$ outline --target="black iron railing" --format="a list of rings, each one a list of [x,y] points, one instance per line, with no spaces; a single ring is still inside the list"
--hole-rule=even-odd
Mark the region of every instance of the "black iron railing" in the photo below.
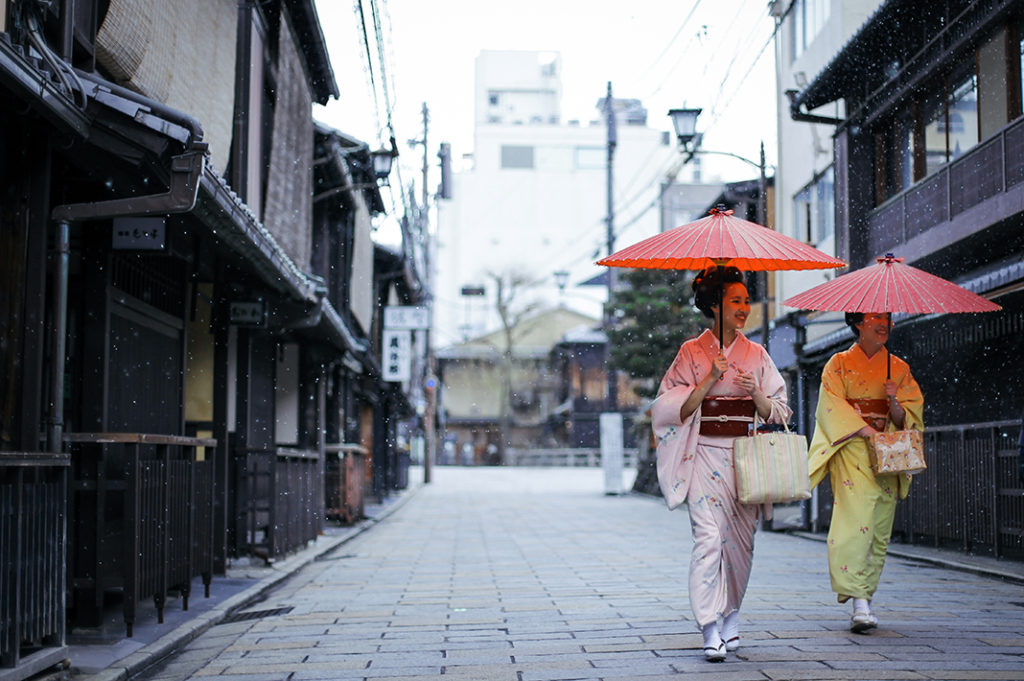
[[[206,449],[217,447],[214,439],[139,433],[74,433],[64,436],[71,453],[71,494],[69,512],[71,541],[69,575],[74,623],[84,626],[99,626],[106,593],[123,589],[123,613],[128,637],[132,635],[138,604],[141,598],[153,597],[159,620],[162,624],[166,598],[172,589],[181,594],[183,608],[187,611],[192,579],[201,575],[208,598],[213,569],[213,467],[205,456]]]
[[[1024,485],[1019,477],[1019,452],[1020,420],[927,427],[924,434],[927,470],[915,476],[909,496],[898,503],[893,532],[894,539],[911,544],[923,544],[1015,560],[1024,560]],[[815,531],[826,531],[831,514],[832,494],[827,478],[818,488],[818,515],[811,528]]]
[[[1024,485],[1018,475],[1020,420],[930,427],[924,433],[928,470],[915,478],[910,495],[898,505],[894,532],[906,541],[959,549],[966,552],[988,553],[996,557],[1024,558]]]
[[[66,481],[69,459],[65,454],[43,453],[0,452],[0,669],[14,669],[24,678],[49,665],[54,664],[65,656],[65,613]]]

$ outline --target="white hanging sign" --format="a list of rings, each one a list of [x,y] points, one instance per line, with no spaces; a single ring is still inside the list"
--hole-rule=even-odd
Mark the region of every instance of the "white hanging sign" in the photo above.
[[[403,382],[410,380],[412,359],[411,344],[411,332],[407,330],[384,329],[382,333],[382,365],[384,381]]]

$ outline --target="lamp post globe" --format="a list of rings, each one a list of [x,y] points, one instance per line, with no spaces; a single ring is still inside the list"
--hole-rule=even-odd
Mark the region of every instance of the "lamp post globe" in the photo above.
[[[685,147],[696,135],[696,127],[697,119],[703,109],[699,108],[682,108],[669,110],[668,114],[672,120],[676,135],[681,145]]]

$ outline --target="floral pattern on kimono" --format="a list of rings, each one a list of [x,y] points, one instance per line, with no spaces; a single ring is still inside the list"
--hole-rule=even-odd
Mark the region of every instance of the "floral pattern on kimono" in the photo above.
[[[905,474],[875,475],[871,468],[866,439],[855,435],[866,423],[846,399],[886,399],[884,388],[888,370],[897,387],[897,399],[906,412],[904,428],[923,430],[923,396],[905,361],[895,356],[889,357],[883,348],[869,359],[857,343],[830,358],[823,371],[814,432],[809,448],[809,469],[812,487],[818,485],[827,473],[830,477],[834,499],[828,542],[830,580],[840,602],[853,598],[871,599],[879,582],[892,529],[897,499],[907,497],[912,477]],[[891,419],[885,430],[897,430]]]

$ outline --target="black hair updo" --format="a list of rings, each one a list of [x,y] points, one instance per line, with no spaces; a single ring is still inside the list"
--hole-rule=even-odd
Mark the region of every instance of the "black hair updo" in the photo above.
[[[745,283],[743,274],[738,268],[731,266],[720,267],[714,265],[709,267],[695,277],[693,281],[694,299],[694,305],[704,316],[714,319],[714,314],[711,308],[720,305],[720,288],[732,283]]]
[[[852,331],[855,337],[859,339],[859,330],[856,326],[863,322],[864,314],[860,312],[847,312],[845,315],[845,322]]]

